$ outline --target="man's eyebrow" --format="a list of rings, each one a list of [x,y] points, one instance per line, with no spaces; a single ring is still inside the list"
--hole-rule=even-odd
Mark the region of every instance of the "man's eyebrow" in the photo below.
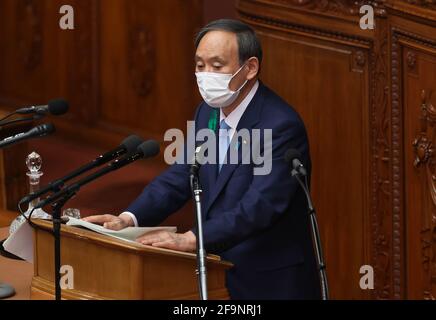
[[[225,63],[225,60],[218,56],[214,56],[210,58],[211,61],[215,61],[219,62],[223,64]]]
[[[217,56],[213,57],[210,59],[213,60],[223,63],[227,62],[222,58]]]
[[[219,56],[214,56],[208,59],[205,59],[210,61],[214,61],[224,64],[225,62],[225,60]],[[195,57],[195,62],[201,61],[206,60],[197,55]]]

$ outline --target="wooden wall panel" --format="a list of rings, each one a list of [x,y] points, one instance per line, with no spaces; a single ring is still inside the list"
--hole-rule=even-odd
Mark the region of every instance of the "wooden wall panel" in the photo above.
[[[361,67],[356,63],[357,55],[361,54],[363,60],[367,60],[366,53],[361,51],[355,52],[354,47],[338,46],[320,41],[309,41],[303,37],[271,35],[261,32],[262,44],[267,47],[262,79],[298,110],[307,126],[311,147],[311,153],[313,160],[313,171],[312,190],[319,216],[319,222],[323,227],[323,239],[329,276],[336,280],[331,282],[332,298],[360,298],[364,296],[359,286],[359,270],[363,262],[370,261],[365,244],[369,242],[369,235],[365,233],[365,225],[369,219],[367,207],[368,185],[367,163],[368,153],[365,148],[369,144],[368,125],[368,70],[363,62]],[[352,226],[359,226],[354,233],[349,233]],[[333,181],[337,181],[334,188],[329,188]],[[355,180],[363,183],[356,184]]]
[[[404,33],[398,30],[393,30],[396,34],[395,41],[396,48],[402,59],[400,68],[403,75],[403,93],[400,105],[403,109],[404,118],[404,182],[405,194],[404,229],[405,261],[406,271],[405,278],[407,298],[414,299],[436,299],[436,194],[434,144],[436,137],[436,43],[425,41],[417,35]]]
[[[27,142],[23,142],[19,144],[10,146],[6,148],[0,149],[0,211],[5,210],[5,212],[0,212],[0,213],[6,214],[3,218],[4,223],[8,221],[11,215],[8,216],[6,212],[8,210],[16,212],[18,211],[17,204],[24,194],[28,193],[28,179],[26,175],[26,166],[25,161],[28,154],[29,147]],[[0,128],[0,140],[4,139],[22,132],[28,131],[32,126],[31,122],[30,124],[17,124],[4,128]],[[0,112],[0,118],[3,118],[7,114]]]
[[[144,0],[92,0],[86,1],[74,0],[68,1],[75,11],[75,30],[64,31],[59,28],[59,8],[65,3],[60,0],[6,0],[1,2],[0,21],[0,71],[0,104],[8,109],[24,104],[45,103],[51,98],[62,96],[70,101],[71,109],[68,115],[54,120],[60,134],[88,142],[92,141],[108,147],[116,144],[128,134],[136,132],[146,137],[162,140],[162,134],[170,127],[186,128],[186,120],[193,118],[194,111],[200,100],[194,80],[194,37],[202,23],[202,0],[164,0],[159,2]]]
[[[59,38],[55,30],[46,22],[54,21],[55,15],[48,1],[4,0],[1,4],[0,34],[2,41],[0,41],[0,68],[1,72],[0,83],[0,94],[2,106],[17,105],[25,101],[45,101],[46,97],[51,95],[60,90],[59,81],[54,81],[60,78],[60,71],[55,67],[60,64],[60,56],[56,54],[55,49],[59,43]]]
[[[59,8],[67,2],[61,0],[0,0],[0,110],[12,110],[18,107],[33,104],[46,104],[51,98],[64,97],[71,103],[68,115],[43,121],[54,121],[57,129],[56,135],[74,139],[79,143],[93,144],[110,150],[128,135],[136,133],[145,138],[154,138],[162,142],[164,132],[171,128],[186,128],[186,121],[191,119],[200,100],[194,76],[194,36],[203,23],[203,0],[70,0],[66,3],[74,8],[75,30],[61,30],[59,26]],[[16,174],[11,168],[13,157],[8,156],[7,162],[9,190],[13,201],[7,199],[12,208],[16,208],[17,196],[25,194],[22,188],[27,186],[27,181],[15,179],[10,185],[11,180]],[[192,208],[188,206],[172,217],[169,223],[179,225],[183,229],[192,225]],[[162,151],[160,155],[148,169],[156,176],[165,166]],[[15,162],[26,156],[15,154]],[[60,164],[68,171],[68,160]],[[22,175],[26,168],[15,167]]]
[[[313,168],[312,183],[312,191],[317,209],[326,259],[331,295],[335,299],[355,299],[370,298],[371,292],[361,290],[359,283],[361,266],[372,263],[370,252],[371,237],[370,230],[371,217],[370,212],[370,186],[369,165],[371,136],[370,129],[371,88],[369,80],[372,76],[370,72],[370,41],[363,38],[358,40],[354,35],[340,36],[330,30],[321,33],[293,22],[306,19],[303,15],[298,13],[298,8],[286,7],[286,12],[289,16],[279,22],[272,17],[284,14],[284,7],[272,3],[268,8],[259,2],[259,8],[254,8],[255,1],[240,1],[240,15],[248,22],[255,26],[260,35],[264,49],[265,58],[261,78],[300,112],[307,128],[310,142]],[[354,34],[361,32],[347,25]]]
[[[394,181],[392,191],[394,198],[392,212],[393,238],[392,259],[396,274],[396,285],[402,297],[410,299],[435,299],[435,253],[436,243],[433,236],[434,230],[434,202],[432,202],[432,170],[433,162],[431,154],[427,160],[423,151],[430,150],[423,147],[422,138],[433,140],[432,111],[435,100],[432,94],[436,89],[435,69],[436,49],[436,4],[423,1],[415,1],[412,6],[409,1],[392,1],[387,4],[390,21],[390,53],[392,129],[393,175]],[[414,163],[417,158],[421,159],[420,163]]]
[[[138,1],[108,0],[101,9],[101,48],[105,48],[100,54],[101,102],[99,112],[99,122],[116,125],[120,123],[129,128],[141,128],[148,133],[161,139],[165,130],[169,128],[185,128],[187,119],[192,119],[198,100],[194,93],[196,91],[193,64],[194,48],[193,41],[196,28],[200,26],[201,14],[197,1],[175,1],[171,0],[159,1]]]
[[[436,136],[435,126],[436,122],[436,97],[434,93],[436,89],[436,50],[430,55],[418,51],[404,49],[403,54],[403,71],[406,76],[404,80],[404,116],[405,182],[406,225],[407,249],[407,273],[408,297],[414,299],[428,298],[432,300],[436,298],[436,194],[435,162],[433,154],[433,146]]]
[[[432,109],[434,105],[435,76],[436,4],[432,1],[389,0],[385,1],[240,0],[238,6],[239,16],[260,32],[265,52],[265,63],[261,77],[296,108],[304,119],[309,133],[313,163],[312,189],[318,213],[327,262],[327,269],[333,298],[426,299],[434,298],[435,280],[434,200],[433,161],[431,157],[418,168],[412,167],[417,152],[412,146],[413,140],[423,131],[431,141],[434,135],[433,120],[427,120],[426,130],[421,131],[421,91],[426,90],[426,109]],[[364,4],[372,4],[375,14],[375,30],[362,30],[359,26],[359,8]],[[375,290],[361,290],[358,285],[360,268],[363,264],[373,266],[375,273]],[[427,146],[428,152],[432,155],[432,146]],[[419,150],[422,157],[425,150]]]

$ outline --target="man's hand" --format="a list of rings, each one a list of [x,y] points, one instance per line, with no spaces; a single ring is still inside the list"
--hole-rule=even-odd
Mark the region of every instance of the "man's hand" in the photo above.
[[[190,231],[183,234],[173,233],[165,231],[154,231],[156,232],[151,232],[143,236],[136,239],[136,241],[145,245],[150,245],[156,247],[165,248],[179,251],[192,252],[196,250],[196,237],[194,233]]]
[[[118,216],[116,216],[107,214],[105,215],[99,215],[91,216],[81,219],[83,220],[92,223],[101,225],[105,228],[118,231],[130,226],[134,226],[134,223],[132,219],[128,215],[124,215],[122,214]]]

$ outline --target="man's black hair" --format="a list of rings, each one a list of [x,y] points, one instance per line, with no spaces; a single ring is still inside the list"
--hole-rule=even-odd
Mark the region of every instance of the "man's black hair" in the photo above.
[[[263,55],[261,44],[254,30],[248,25],[238,20],[228,19],[221,19],[212,22],[208,24],[203,28],[199,32],[196,37],[195,42],[195,47],[197,48],[200,42],[207,33],[213,31],[224,31],[231,32],[236,34],[239,50],[239,61],[241,65],[251,57],[256,57],[259,61],[259,65],[262,61]]]

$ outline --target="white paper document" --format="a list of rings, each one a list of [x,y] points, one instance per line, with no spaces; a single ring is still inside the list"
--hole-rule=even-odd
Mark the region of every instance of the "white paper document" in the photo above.
[[[98,225],[75,218],[69,217],[69,222],[68,220],[67,225],[72,226],[78,226],[86,228],[99,233],[120,239],[129,241],[134,242],[139,237],[147,233],[155,231],[161,231],[176,232],[178,228],[174,227],[128,227],[124,229],[117,231],[107,229],[102,226]]]
[[[17,229],[13,234],[9,236],[7,240],[3,244],[3,246],[6,251],[15,255],[33,264],[33,233],[32,228],[27,222],[23,222]]]
[[[93,224],[76,218],[68,217],[69,219],[67,225],[70,226],[82,227],[108,236],[131,242],[137,242],[134,240],[143,235],[155,231],[160,231],[177,232],[177,227],[130,227],[117,231],[107,229],[99,225]],[[3,246],[5,250],[33,264],[33,233],[32,228],[26,221],[4,242]]]

